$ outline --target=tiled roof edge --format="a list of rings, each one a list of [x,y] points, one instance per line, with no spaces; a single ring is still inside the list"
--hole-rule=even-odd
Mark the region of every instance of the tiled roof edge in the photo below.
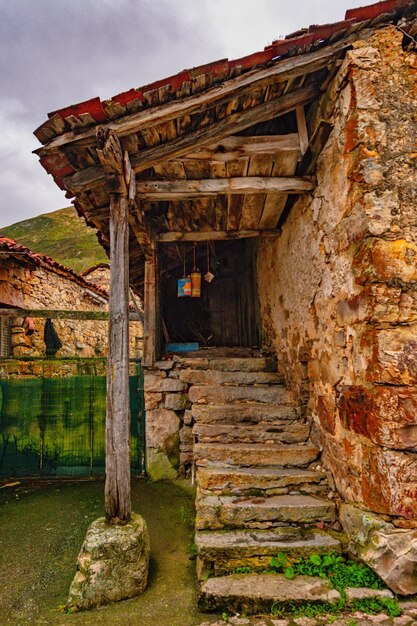
[[[22,256],[22,260],[26,260],[51,271],[72,281],[77,283],[81,286],[89,289],[95,292],[103,298],[108,299],[109,295],[107,290],[92,283],[85,279],[82,275],[54,260],[49,256],[34,252],[29,248],[19,243],[12,239],[5,237],[0,237],[0,249],[6,249],[12,255],[17,254]]]

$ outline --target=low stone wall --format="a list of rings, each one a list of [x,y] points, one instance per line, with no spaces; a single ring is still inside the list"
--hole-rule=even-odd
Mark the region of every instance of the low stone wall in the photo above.
[[[306,408],[316,440],[323,446],[325,462],[331,470],[338,490],[344,499],[386,517],[395,527],[410,528],[417,526],[417,290],[416,162],[417,110],[417,54],[402,50],[403,34],[391,26],[374,32],[367,41],[358,41],[347,55],[317,112],[317,120],[328,119],[335,125],[318,163],[316,192],[295,203],[280,238],[261,241],[258,262],[259,291],[265,343],[277,351],[283,372],[294,398],[302,405],[307,397]]]
[[[180,475],[186,475],[190,473],[193,460],[193,446],[191,405],[188,393],[189,385],[179,379],[182,366],[182,359],[178,355],[168,359],[156,362],[152,368],[144,368],[145,409],[146,413],[146,466],[148,474],[153,480],[172,479]]]

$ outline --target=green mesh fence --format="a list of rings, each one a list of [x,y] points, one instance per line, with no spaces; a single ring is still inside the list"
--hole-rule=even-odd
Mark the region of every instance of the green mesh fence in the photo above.
[[[48,359],[31,361],[1,360],[0,365],[0,477],[45,476],[83,476],[104,474],[105,464],[105,428],[106,392],[105,361],[101,359],[81,359],[76,361]],[[131,465],[134,473],[143,473],[144,414],[143,379],[140,361],[130,361]]]

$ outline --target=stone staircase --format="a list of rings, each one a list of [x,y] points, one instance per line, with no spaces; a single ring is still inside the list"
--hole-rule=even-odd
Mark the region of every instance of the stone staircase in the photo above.
[[[335,505],[327,496],[329,490],[324,472],[310,469],[317,465],[319,450],[309,441],[309,425],[299,418],[293,407],[281,376],[276,372],[276,362],[272,358],[250,357],[213,359],[200,368],[198,358],[193,360],[193,367],[181,370],[180,379],[190,384],[189,395],[192,405],[197,492],[196,503],[196,525],[197,571],[202,583],[200,605],[203,610],[251,610],[251,606],[260,606],[246,598],[248,587],[255,588],[258,584],[241,575],[241,568],[250,568],[252,578],[269,565],[272,557],[282,552],[298,557],[312,554],[341,550],[340,542],[327,532],[336,521]],[[261,589],[276,589],[280,577],[274,574],[270,584],[264,580],[269,574],[262,574]],[[315,579],[310,579],[321,591],[320,601],[330,601],[329,590]],[[262,599],[263,607],[276,603],[277,596]],[[304,584],[306,600],[312,602],[310,584]],[[304,596],[298,589],[298,599]]]

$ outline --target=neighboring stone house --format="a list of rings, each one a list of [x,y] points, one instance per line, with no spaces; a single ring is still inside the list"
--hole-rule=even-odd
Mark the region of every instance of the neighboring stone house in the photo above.
[[[417,3],[407,0],[387,0],[347,12],[343,22],[303,29],[253,55],[234,61],[220,60],[102,102],[96,99],[55,112],[35,133],[44,146],[38,150],[43,165],[61,187],[74,195],[77,211],[100,230],[101,243],[109,249],[110,198],[116,198],[112,181],[102,164],[103,136],[112,139],[138,176],[132,188],[129,168],[123,169],[130,208],[130,284],[144,296],[144,350],[148,472],[155,477],[171,477],[192,466],[197,482],[197,544],[199,573],[221,576],[242,565],[260,567],[278,550],[293,550],[280,536],[283,525],[318,550],[341,549],[330,535],[318,536],[317,528],[345,529],[351,550],[369,563],[400,594],[417,593],[417,299],[416,159],[417,117]],[[177,298],[177,282],[198,266],[207,276],[199,298]],[[200,342],[200,351],[186,355],[166,353],[165,343]],[[210,579],[201,589],[204,607],[218,606]],[[250,545],[243,540],[242,529],[259,529]]]
[[[91,283],[70,269],[63,266],[45,255],[35,253],[25,246],[5,237],[0,237],[0,304],[1,308],[47,309],[69,311],[106,311],[108,304],[108,292],[97,284]],[[105,321],[62,319],[52,320],[62,344],[56,356],[79,356],[83,357],[102,356],[106,355],[107,335],[107,325]],[[44,330],[45,318],[33,318],[33,329],[29,330],[24,317],[0,318],[3,328],[9,328],[3,332],[1,350],[3,356],[45,356]]]
[[[110,263],[101,263],[87,269],[80,274],[87,280],[92,283],[109,291],[110,283]]]
[[[44,255],[33,252],[27,247],[5,237],[0,237],[0,308],[46,309],[50,310],[94,312],[106,312],[108,307],[108,282],[109,266],[103,264],[104,273],[94,273],[94,280],[90,280]],[[98,357],[107,355],[108,327],[107,321],[69,319],[52,319],[62,345],[56,356]],[[28,323],[25,317],[0,317],[0,356],[45,356],[44,332],[45,318],[34,318]],[[142,323],[133,321],[130,325],[130,353],[132,357],[140,357],[142,348]]]

